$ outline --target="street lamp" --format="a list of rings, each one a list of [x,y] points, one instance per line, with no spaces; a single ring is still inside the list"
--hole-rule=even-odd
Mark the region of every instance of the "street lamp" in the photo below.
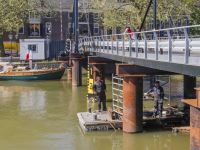
[[[13,35],[11,34],[9,34],[8,37],[10,41],[11,45],[11,63],[12,61],[12,41]]]

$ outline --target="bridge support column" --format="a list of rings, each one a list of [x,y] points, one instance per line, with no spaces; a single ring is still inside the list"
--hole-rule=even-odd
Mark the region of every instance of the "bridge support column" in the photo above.
[[[195,150],[200,149],[200,88],[195,88],[195,89],[197,92],[197,99],[185,99],[181,101],[184,102],[190,105],[190,150]]]
[[[81,60],[79,59],[75,59],[73,60],[72,61],[73,66],[72,69],[72,85],[75,86],[81,86],[82,84],[82,75]]]
[[[142,132],[143,130],[143,77],[138,77],[124,76],[123,81],[123,132],[128,133],[133,133]]]
[[[195,150],[200,149],[200,109],[192,106],[190,106],[190,150]]]
[[[196,86],[196,77],[191,77],[187,75],[184,75],[184,99],[195,99],[196,97],[196,90],[194,89]]]

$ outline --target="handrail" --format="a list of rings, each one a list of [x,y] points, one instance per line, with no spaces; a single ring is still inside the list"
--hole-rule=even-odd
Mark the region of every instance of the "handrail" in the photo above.
[[[193,25],[189,26],[185,26],[172,28],[170,28],[155,30],[144,31],[138,32],[133,32],[134,34],[145,33],[158,32],[162,31],[166,31],[180,29],[186,29],[191,28],[200,27],[200,25]],[[100,37],[104,37],[111,36],[111,37],[115,36],[124,35],[124,33],[121,34],[116,34],[108,35],[94,36],[83,38],[80,40],[86,39],[90,39]],[[127,35],[133,34],[131,33],[125,33]]]
[[[191,26],[187,26],[171,28],[155,30],[148,31],[134,32],[134,37],[130,35],[132,33],[127,33],[108,35],[95,36],[86,38],[80,40],[79,44],[83,44],[87,49],[87,51],[92,52],[105,53],[124,57],[139,58],[160,61],[172,62],[179,63],[196,65],[200,65],[200,36],[190,36],[187,29],[190,28],[200,27],[200,25],[193,25]],[[167,31],[163,37],[158,37],[158,34],[156,33],[161,31]],[[143,39],[137,39],[137,34],[143,33]],[[183,29],[180,34],[170,30],[175,30],[177,29]],[[151,33],[154,37],[147,38],[149,35],[145,33]],[[177,39],[172,36],[177,34]],[[112,38],[115,37],[115,40]]]

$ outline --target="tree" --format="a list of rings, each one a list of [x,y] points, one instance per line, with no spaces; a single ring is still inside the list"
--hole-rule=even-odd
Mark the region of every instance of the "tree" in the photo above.
[[[40,15],[46,15],[50,10],[53,14],[54,6],[53,1],[47,0],[0,0],[0,53],[1,51],[0,56],[2,57],[5,55],[3,43],[3,36],[4,32],[15,32],[19,30],[22,26],[24,22],[25,23],[29,21],[29,13],[32,13],[30,12]]]
[[[200,4],[199,0],[180,0],[185,6],[186,7],[190,10],[190,25],[195,25],[200,24]],[[191,28],[190,31],[190,35],[199,35],[200,33],[200,28]]]
[[[126,20],[129,26],[134,27],[134,28],[137,32],[139,28],[143,19],[150,0],[90,0],[89,6],[86,8],[88,9],[94,10],[92,11],[100,14],[100,19],[104,27],[109,28],[118,26],[121,27],[125,27],[126,23]],[[196,14],[196,12],[199,12],[199,9],[196,4],[198,0],[157,0],[157,17],[159,21],[169,20],[169,16],[170,17],[174,19],[179,19],[184,15],[188,16],[189,14],[191,17],[191,19],[194,25],[197,16],[199,17],[200,13]],[[147,16],[146,20],[146,26],[148,22],[149,21],[153,19],[153,5],[151,5],[151,7]]]

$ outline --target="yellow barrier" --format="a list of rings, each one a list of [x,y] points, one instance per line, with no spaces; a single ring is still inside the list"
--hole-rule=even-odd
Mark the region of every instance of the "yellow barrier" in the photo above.
[[[16,51],[20,52],[20,44],[18,43],[12,43],[12,51]],[[5,51],[10,51],[11,49],[11,43],[4,43],[4,47]]]
[[[95,101],[95,94],[94,96],[92,88],[93,84],[93,65],[92,64],[88,64],[88,75],[87,73],[88,77],[88,81],[87,90],[88,88],[87,93],[87,102],[92,103],[96,102]]]

